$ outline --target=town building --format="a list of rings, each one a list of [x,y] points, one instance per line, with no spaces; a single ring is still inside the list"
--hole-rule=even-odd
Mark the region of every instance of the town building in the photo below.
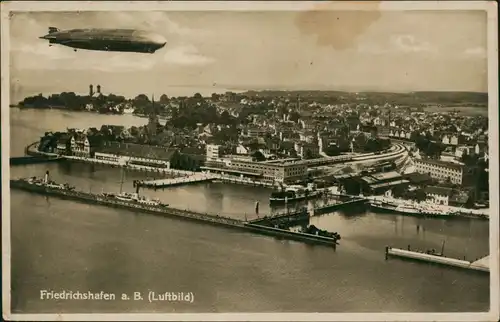
[[[464,173],[464,166],[459,164],[454,163],[435,160],[427,159],[414,159],[414,163],[416,172],[421,173],[426,173],[430,175],[433,179],[440,181],[445,181],[449,180],[453,184],[461,185],[463,181]]]
[[[248,137],[254,138],[258,137],[262,137],[269,133],[269,132],[266,128],[257,126],[250,126],[246,129],[246,133]]]
[[[72,137],[68,134],[67,133],[63,133],[58,139],[56,145],[56,153],[60,155],[67,155],[71,154],[71,141]]]
[[[452,189],[450,188],[434,186],[429,186],[423,189],[426,194],[426,196],[427,200],[431,202],[439,205],[443,205],[447,206],[449,204],[449,200],[452,194]]]
[[[220,147],[219,145],[211,144],[207,144],[206,147],[206,161],[214,161],[220,158]]]
[[[237,158],[225,159],[220,159],[216,161],[207,162],[205,166],[201,168],[204,170],[226,173],[243,177],[248,177],[266,182],[277,183],[283,183],[287,184],[302,181],[307,178],[307,164],[303,162],[285,159],[277,160],[271,160],[259,162],[243,158],[235,157]]]
[[[296,151],[298,156],[302,158],[306,158],[308,159],[320,157],[319,144],[314,143],[310,143],[302,141],[303,142],[299,142],[295,143],[294,147]]]
[[[361,188],[363,193],[373,195],[384,195],[387,197],[393,197],[393,190],[397,187],[401,187],[405,188],[409,186],[410,181],[404,178],[398,173],[394,171],[390,171],[392,172],[381,173],[364,176],[360,178],[361,184]]]
[[[130,143],[110,142],[106,142],[103,146],[96,149],[94,156],[96,159],[120,163],[121,164],[125,164],[154,167],[163,168],[170,168],[170,160],[175,150],[163,147]]]
[[[86,158],[90,158],[92,155],[92,150],[91,141],[90,137],[85,134],[81,132],[77,132],[72,135],[70,142],[71,152],[71,154],[74,156]]]

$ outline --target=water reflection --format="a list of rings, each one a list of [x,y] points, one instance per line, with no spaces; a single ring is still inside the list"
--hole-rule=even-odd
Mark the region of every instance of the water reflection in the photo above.
[[[308,221],[321,229],[340,232],[342,239],[336,252],[331,248],[314,246],[167,218],[41,196],[13,190],[11,194],[12,248],[12,289],[13,311],[20,313],[45,311],[52,312],[118,312],[239,311],[253,312],[272,311],[360,312],[393,311],[432,312],[489,310],[489,277],[414,263],[384,260],[383,251],[385,245],[404,247],[409,244],[416,248],[440,248],[445,239],[445,254],[454,257],[481,257],[488,252],[488,221],[422,219],[354,210],[313,217]],[[260,216],[270,213],[269,200],[270,190],[247,186],[208,183],[157,190],[141,190],[144,194],[162,199],[173,206],[203,212],[219,213],[243,219],[245,215],[255,216],[255,201],[260,203]],[[129,292],[153,289],[193,290],[199,296],[197,301],[185,309],[176,305],[158,305],[146,306],[142,303],[117,301],[96,303],[66,302],[61,305],[39,300],[38,291],[45,288],[72,288],[76,285]],[[123,124],[121,115],[104,120],[91,113],[69,115],[56,111],[11,111],[11,132],[17,143],[10,146],[13,154],[21,155],[26,145],[34,141],[46,130],[61,127],[90,127],[98,123]],[[10,168],[12,177],[41,176],[48,169],[55,181],[66,182],[88,191],[119,191],[121,177],[120,169],[74,163],[37,165]],[[125,172],[123,190],[133,191],[132,180],[144,178],[145,173]]]

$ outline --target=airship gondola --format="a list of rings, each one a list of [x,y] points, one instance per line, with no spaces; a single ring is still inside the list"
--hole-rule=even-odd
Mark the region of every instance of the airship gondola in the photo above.
[[[54,27],[49,27],[48,34],[39,38],[44,39],[49,41],[49,46],[56,44],[74,48],[74,50],[81,49],[100,51],[130,52],[147,53],[152,53],[165,46],[166,42],[164,37],[156,33],[148,31],[132,29],[82,29],[60,30]]]

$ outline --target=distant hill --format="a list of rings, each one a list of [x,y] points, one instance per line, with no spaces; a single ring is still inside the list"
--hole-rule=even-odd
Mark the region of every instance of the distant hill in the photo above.
[[[325,100],[342,102],[343,101],[347,102],[355,100],[364,101],[369,104],[382,104],[389,103],[399,105],[436,105],[459,106],[465,105],[482,106],[486,107],[488,102],[488,94],[479,92],[442,92],[422,91],[403,93],[379,92],[355,92],[324,90],[263,90],[261,91],[251,90],[241,94],[246,96],[275,97],[289,97],[291,98],[299,96],[305,100]]]

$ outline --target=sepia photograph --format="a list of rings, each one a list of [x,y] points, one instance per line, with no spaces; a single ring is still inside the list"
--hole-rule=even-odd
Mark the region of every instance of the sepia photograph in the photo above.
[[[2,312],[5,320],[181,320],[367,321],[495,321],[499,320],[498,121],[498,38],[497,3],[489,1],[405,2],[356,1],[290,2],[173,2],[52,2],[7,1],[1,3],[2,61]]]

